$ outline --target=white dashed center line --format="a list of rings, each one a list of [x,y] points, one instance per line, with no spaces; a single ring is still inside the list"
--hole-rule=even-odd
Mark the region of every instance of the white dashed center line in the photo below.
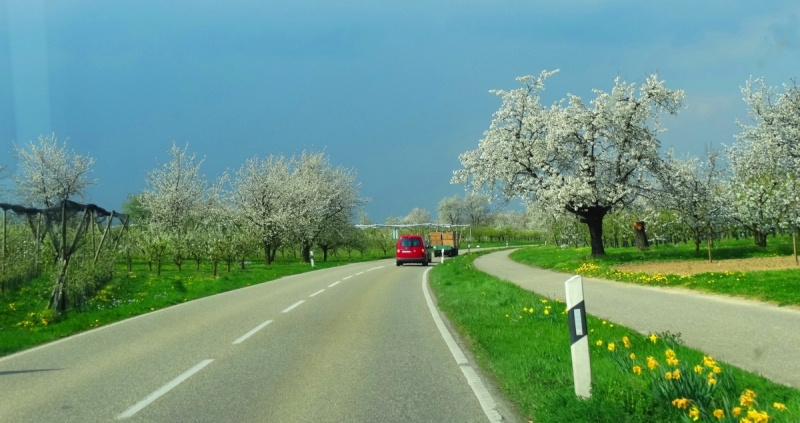
[[[214,359],[207,359],[199,363],[149,395],[144,399],[116,417],[116,419],[124,419],[129,418],[148,405],[193,375],[212,362]]]
[[[286,313],[290,311],[304,302],[306,300],[301,300],[282,311],[282,313]]]
[[[332,287],[340,283],[340,281],[337,281],[335,282],[328,286],[328,287]]]
[[[313,297],[323,292],[324,291],[326,290],[324,289],[322,289],[310,295],[309,297]]]
[[[348,276],[342,279],[342,280],[346,280],[351,278],[354,276],[350,275],[352,276]]]
[[[355,275],[360,275],[364,273],[363,271],[358,273]]]
[[[233,344],[239,344],[254,334],[258,331],[266,326],[272,322],[272,320],[268,320],[261,324],[256,327],[239,338],[232,343]]]

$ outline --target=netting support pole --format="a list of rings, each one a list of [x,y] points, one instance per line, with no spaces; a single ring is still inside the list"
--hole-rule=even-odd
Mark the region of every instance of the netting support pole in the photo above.
[[[0,265],[0,275],[5,276],[6,258],[6,250],[7,228],[7,210],[3,208],[3,228],[2,251],[2,262]],[[3,278],[3,282],[0,285],[0,292],[5,292],[5,278]]]
[[[114,213],[113,213],[108,217],[105,231],[103,233],[98,247],[95,252],[93,263],[96,264],[99,257],[100,251],[102,248],[107,235],[110,230],[111,223],[113,219]],[[94,224],[93,226],[93,240],[94,238]]]
[[[40,274],[39,263],[40,263],[41,241],[42,241],[41,236],[41,219],[42,217],[41,212],[37,214],[36,237],[36,241],[35,246],[36,244],[35,261],[35,274],[37,278]]]

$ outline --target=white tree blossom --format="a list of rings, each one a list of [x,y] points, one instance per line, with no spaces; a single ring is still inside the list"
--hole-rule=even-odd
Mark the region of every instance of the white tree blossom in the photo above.
[[[695,244],[695,250],[698,251],[703,235],[711,236],[712,232],[726,224],[730,219],[727,199],[723,196],[722,175],[718,165],[718,154],[708,150],[706,160],[702,162],[696,158],[681,159],[674,157],[674,153],[671,149],[666,155],[659,173],[659,180],[661,187],[661,193],[658,197],[658,207],[673,211],[677,214],[678,222],[690,230]]]
[[[466,219],[466,222],[473,226],[488,226],[491,220],[491,212],[489,206],[491,197],[483,194],[469,194],[471,195],[466,195],[463,201],[463,213]]]
[[[446,224],[455,225],[462,224],[464,217],[464,202],[457,194],[452,197],[446,197],[439,202],[437,207],[438,215],[438,222]]]
[[[413,208],[409,214],[402,219],[402,224],[412,224],[410,225],[418,224],[431,223],[432,221],[430,212],[424,209],[420,208]]]
[[[742,89],[743,98],[749,107],[748,113],[753,122],[752,126],[737,122],[743,131],[738,137],[739,140],[746,140],[754,143],[763,142],[780,150],[785,156],[791,160],[789,164],[795,172],[800,168],[800,88],[794,80],[791,85],[783,84],[784,91],[779,93],[776,88],[768,86],[763,78],[754,80],[750,78]]]
[[[182,150],[173,142],[170,152],[170,160],[159,167],[147,173],[145,181],[149,188],[142,193],[141,203],[149,215],[150,222],[154,230],[163,231],[170,239],[172,246],[173,260],[180,270],[183,260],[187,257],[186,244],[186,233],[195,230],[206,214],[203,202],[209,188],[207,183],[200,171],[203,160],[197,160],[195,154],[188,154],[188,145]]]
[[[14,145],[15,156],[18,161],[18,174],[14,177],[18,198],[27,205],[50,208],[64,200],[68,200],[74,197],[83,197],[89,187],[95,184],[96,180],[88,178],[95,160],[88,155],[82,156],[67,148],[66,140],[60,146],[56,137],[54,133],[49,137],[40,136],[38,146],[31,141],[25,146]]]
[[[353,170],[333,167],[323,153],[309,153],[303,152],[300,156],[291,158],[292,173],[288,185],[288,206],[292,211],[289,227],[290,236],[301,246],[303,262],[310,262],[310,250],[316,239],[332,222],[351,219],[355,217],[356,210],[368,200],[359,196],[360,184],[356,183],[356,174]]]
[[[289,184],[291,176],[290,162],[283,157],[271,156],[264,160],[256,158],[250,159],[235,173],[231,185],[230,200],[240,214],[249,224],[257,235],[264,250],[265,265],[274,262],[275,255],[283,240],[286,236],[287,228],[294,212],[290,207]]]
[[[787,162],[789,158],[779,149],[774,148],[774,144],[760,140],[753,141],[741,140],[727,150],[732,173],[729,187],[723,191],[728,194],[727,202],[731,205],[731,218],[752,233],[757,246],[766,247],[767,240],[766,235],[785,222],[793,204],[793,177],[786,169],[790,166]]]
[[[475,150],[463,153],[459,157],[464,168],[455,172],[452,182],[468,184],[476,191],[484,189],[502,196],[507,201],[516,197],[565,210],[578,216],[589,226],[593,256],[603,255],[602,220],[612,208],[627,206],[642,190],[650,187],[649,171],[659,163],[659,115],[664,112],[676,114],[682,106],[683,90],[668,90],[656,75],[648,76],[637,92],[636,84],[629,84],[617,78],[611,93],[595,90],[596,98],[587,105],[579,97],[571,95],[547,108],[540,104],[539,90],[544,89],[544,80],[555,72],[543,72],[537,77],[529,76],[517,78],[525,87],[509,91],[492,91],[503,98],[503,104],[494,116],[491,126]]]

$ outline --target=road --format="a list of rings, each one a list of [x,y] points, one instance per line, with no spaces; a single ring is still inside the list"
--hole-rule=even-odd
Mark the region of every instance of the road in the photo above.
[[[431,267],[413,266],[396,267],[393,260],[353,264],[289,277],[167,308],[0,359],[0,421],[21,422],[323,422],[487,422],[503,413],[504,421],[515,421],[507,406],[477,373],[468,354],[457,362],[459,339],[449,344],[435,319],[439,314],[425,296],[424,272]]]
[[[668,331],[679,334],[687,346],[703,351],[718,359],[749,371],[761,374],[770,380],[800,389],[800,309],[774,306],[761,302],[676,288],[651,287],[592,278],[584,278],[584,295],[587,313],[618,323],[645,334]],[[564,282],[572,275],[527,266],[511,260],[508,256],[513,250],[507,250],[482,256],[475,261],[475,268],[545,296],[565,300]]]

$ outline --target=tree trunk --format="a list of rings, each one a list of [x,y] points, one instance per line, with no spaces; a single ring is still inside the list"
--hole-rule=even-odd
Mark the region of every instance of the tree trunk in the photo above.
[[[218,264],[215,260],[213,263],[213,276],[216,277],[217,275],[217,268]]]
[[[694,240],[695,248],[695,252],[698,253],[700,248],[700,243],[701,243],[699,230],[693,230],[694,234]]]
[[[270,265],[272,261],[271,246],[269,243],[265,242],[263,243],[264,249],[265,265]]]
[[[754,241],[755,245],[759,247],[766,248],[767,244],[767,238],[766,234],[761,233],[754,230],[753,233]]]
[[[645,226],[645,222],[641,221],[638,221],[633,224],[634,229],[635,241],[637,249],[641,251],[646,250],[649,246],[647,238]]]
[[[303,243],[301,252],[302,258],[302,262],[305,263],[310,263],[310,253],[311,247],[309,244]]]
[[[594,257],[601,257],[605,255],[603,240],[603,218],[608,210],[603,208],[595,208],[585,215],[581,216],[580,222],[587,224],[589,230],[591,250],[591,255]]]
[[[322,247],[323,253],[323,262],[327,262],[328,252],[329,248]]]

